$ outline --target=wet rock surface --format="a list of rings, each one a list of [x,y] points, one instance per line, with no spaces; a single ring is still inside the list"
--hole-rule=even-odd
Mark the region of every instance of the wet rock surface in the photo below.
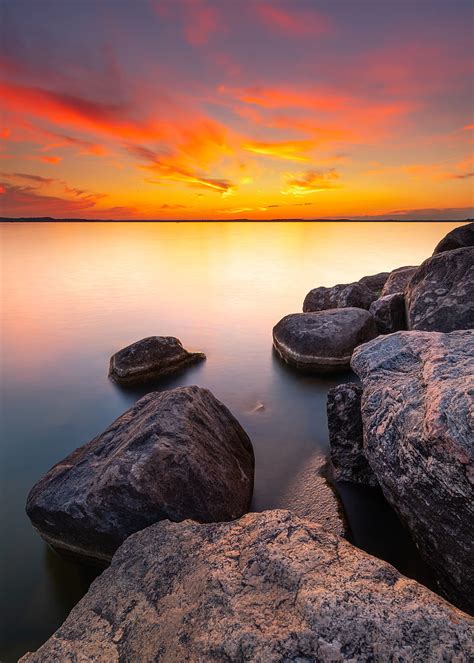
[[[467,661],[472,658],[473,620],[419,584],[400,575],[391,565],[371,557],[313,522],[300,519],[286,511],[271,511],[248,515],[235,522],[207,525],[161,522],[131,536],[116,553],[110,566],[91,586],[89,592],[72,611],[63,625],[36,653],[24,655],[20,663],[45,663],[61,661],[92,661],[112,663],[139,661],[144,663],[253,661],[257,662],[316,661]]]
[[[311,520],[322,525],[325,529],[342,537],[348,536],[349,532],[342,505],[329,479],[330,470],[327,459],[319,454],[314,454],[305,461],[302,468],[289,483],[284,493],[277,504],[277,508],[289,510],[297,516]]]
[[[457,331],[447,334],[432,332],[401,332],[377,338],[354,351],[352,366],[363,382],[362,413],[364,432],[364,451],[387,499],[408,527],[422,555],[437,574],[441,590],[452,602],[471,612],[474,608],[474,567],[472,563],[474,548],[474,440],[472,432],[472,395],[474,388],[474,331]]]
[[[164,336],[151,336],[136,342],[122,349],[111,357],[109,369],[109,379],[126,386],[137,385],[159,379],[180,371],[187,366],[205,359],[205,354],[201,352],[189,352],[183,348],[180,340],[174,337]]]
[[[355,282],[350,284],[339,284],[332,287],[320,287],[312,289],[306,296],[303,305],[303,312],[313,312],[338,308],[355,307],[364,309],[368,309],[372,301],[377,297],[376,293],[360,282]]]
[[[407,316],[409,329],[415,330],[449,332],[460,329],[474,329],[474,247],[446,251],[438,254],[424,261],[414,274],[406,291]]]
[[[373,486],[378,486],[378,482],[366,458],[363,447],[363,432],[361,410],[361,403],[362,389],[361,385],[354,383],[345,383],[328,391],[327,408],[329,438],[334,480],[339,481],[346,481]]]
[[[105,565],[117,548],[130,534],[162,519],[178,521],[190,518],[203,522],[223,521],[239,517],[249,510],[253,491],[254,457],[251,441],[231,412],[206,389],[194,386],[147,394],[92,441],[76,450],[52,468],[33,488],[28,496],[27,512],[34,526],[45,540],[64,554]]]
[[[369,311],[374,318],[378,330],[380,334],[387,334],[407,329],[405,305],[405,299],[403,293],[395,293],[390,295],[386,295],[372,302]]]
[[[454,229],[450,232],[439,242],[434,251],[433,254],[434,255],[450,250],[454,250],[459,248],[470,247],[474,246],[474,222],[472,222]]]
[[[356,308],[342,308],[310,313],[297,313],[286,316],[273,328],[273,340],[275,349],[281,358],[289,364],[302,371],[315,372],[332,372],[349,368],[352,352],[356,346],[373,338],[377,335],[377,331],[374,320],[367,310]]]
[[[393,270],[390,274],[383,287],[381,294],[382,297],[388,295],[399,293],[404,293],[411,278],[417,269],[417,266],[406,266]]]

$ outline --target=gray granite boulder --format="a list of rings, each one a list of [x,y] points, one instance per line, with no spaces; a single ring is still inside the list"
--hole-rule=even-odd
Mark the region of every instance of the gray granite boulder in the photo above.
[[[222,521],[237,518],[249,510],[253,491],[254,456],[250,440],[231,412],[206,389],[194,386],[147,394],[100,435],[55,465],[33,488],[28,497],[26,510],[34,526],[45,541],[64,554],[105,565],[120,544],[131,534],[157,521],[165,519],[179,521],[189,518],[202,522]]]
[[[459,248],[470,247],[474,246],[474,221],[456,228],[450,232],[439,242],[434,251],[433,254],[434,255],[450,250],[454,250]]]
[[[442,252],[426,260],[415,272],[405,293],[407,312],[408,328],[415,330],[448,332],[460,329],[474,329],[474,247],[468,247]]]
[[[366,458],[363,447],[363,432],[361,410],[361,403],[362,389],[361,385],[354,383],[346,383],[333,388],[328,392],[327,403],[328,429],[334,480],[345,481],[373,486],[377,486],[378,482]]]
[[[378,296],[380,295],[383,288],[387,280],[390,275],[390,272],[383,272],[372,275],[365,276],[359,279],[359,283],[367,287],[372,291]]]
[[[413,275],[418,268],[415,266],[406,266],[395,269],[390,274],[390,275],[386,281],[381,293],[381,296],[390,295],[396,293],[404,293]]]
[[[392,294],[383,296],[373,302],[370,307],[369,311],[374,318],[378,330],[380,334],[387,334],[407,329],[405,305],[405,299],[403,293],[394,293]]]
[[[364,434],[364,451],[387,499],[408,527],[423,557],[436,572],[444,595],[465,610],[474,610],[474,445],[473,422],[474,362],[474,331],[457,331],[447,334],[432,332],[402,332],[380,337],[355,350],[351,365],[363,381],[362,414]]]
[[[344,537],[348,536],[349,529],[342,504],[330,481],[331,470],[326,458],[320,454],[316,453],[309,458],[305,460],[300,471],[290,480],[276,506],[281,509],[285,509],[302,518],[308,519],[320,524],[327,530]]]
[[[374,320],[367,310],[356,308],[341,308],[309,313],[298,313],[285,316],[273,329],[273,343],[278,354],[287,363],[302,371],[315,372],[328,372],[348,369],[353,350],[356,346],[373,338],[377,335],[377,331]]]
[[[319,287],[311,290],[306,296],[303,305],[303,312],[313,312],[331,309],[350,307],[354,307],[364,309],[368,309],[372,301],[377,298],[377,294],[365,285],[359,282],[348,284],[339,284],[332,287]]]
[[[99,576],[56,633],[36,652],[24,655],[20,663],[94,662],[99,663],[228,663],[232,662],[281,663],[349,662],[354,663],[399,661],[468,663],[473,657],[474,621],[418,583],[401,575],[392,566],[367,554],[313,522],[299,518],[284,510],[249,514],[231,523],[200,525],[193,523],[161,522],[131,536],[116,553],[109,568]]]
[[[109,369],[109,378],[122,385],[135,385],[159,379],[182,370],[186,366],[206,358],[203,352],[189,352],[183,348],[180,340],[174,337],[152,336],[136,342],[122,349],[111,357]]]

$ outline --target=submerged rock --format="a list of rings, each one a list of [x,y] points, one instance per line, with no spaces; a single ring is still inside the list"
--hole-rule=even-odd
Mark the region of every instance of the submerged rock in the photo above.
[[[327,405],[328,427],[334,480],[345,481],[373,486],[377,486],[378,482],[366,458],[363,447],[363,432],[361,410],[361,403],[362,389],[361,385],[353,383],[346,383],[333,388],[328,392]]]
[[[405,306],[405,299],[403,293],[394,293],[392,294],[383,296],[373,302],[370,307],[369,311],[374,318],[378,330],[380,334],[387,334],[407,329]]]
[[[319,287],[311,290],[306,296],[303,305],[303,312],[313,312],[331,309],[352,307],[368,309],[372,301],[377,297],[376,293],[371,290],[365,285],[359,282],[348,284],[339,284],[332,287]]]
[[[201,522],[225,521],[239,517],[249,510],[253,489],[254,457],[251,443],[246,433],[227,408],[206,389],[193,386],[147,394],[95,439],[76,450],[52,468],[33,488],[28,497],[26,512],[40,535],[60,552],[99,563],[107,563],[119,545],[131,534],[159,520],[168,519],[175,521],[191,518]]]
[[[391,295],[397,293],[404,293],[413,275],[418,268],[415,266],[406,266],[395,269],[391,272],[381,292],[381,296]]]
[[[364,434],[364,451],[387,499],[408,527],[423,557],[437,574],[442,592],[455,603],[467,610],[474,610],[474,567],[472,563],[474,550],[474,438],[472,430],[472,395],[474,388],[474,331],[458,331],[447,334],[432,332],[401,332],[377,338],[354,351],[352,366],[363,382],[362,415]]]
[[[365,276],[359,279],[359,283],[367,287],[372,291],[378,296],[380,295],[385,283],[389,276],[391,272],[383,272],[372,275]]]
[[[152,336],[136,342],[122,349],[111,357],[109,369],[109,378],[118,383],[125,385],[133,385],[143,383],[161,378],[179,371],[191,364],[205,359],[205,354],[201,352],[189,352],[183,348],[180,340],[174,337]]]
[[[445,251],[427,259],[415,272],[406,291],[407,316],[409,329],[417,330],[449,332],[460,329],[474,329],[474,247]]]
[[[456,228],[451,231],[439,242],[434,251],[433,254],[434,255],[450,250],[461,248],[474,246],[474,221]]]
[[[241,661],[263,662],[366,661],[470,661],[473,655],[473,620],[419,584],[402,576],[390,565],[366,554],[313,522],[300,519],[284,510],[249,514],[235,522],[207,525],[161,522],[131,536],[116,553],[109,568],[94,583],[63,624],[36,653],[24,655],[20,663],[51,663],[59,661],[170,663],[186,661],[199,663]]]
[[[368,311],[358,308],[341,308],[309,313],[299,313],[287,315],[273,328],[273,337],[274,347],[282,359],[299,370],[313,372],[327,372],[348,369],[353,350],[356,346],[373,338],[377,335],[375,323]]]
[[[329,469],[327,459],[319,454],[315,454],[305,461],[303,467],[290,482],[278,503],[277,508],[285,509],[302,518],[306,518],[322,525],[326,530],[343,537],[348,536],[348,524],[345,517],[341,501],[328,479]]]

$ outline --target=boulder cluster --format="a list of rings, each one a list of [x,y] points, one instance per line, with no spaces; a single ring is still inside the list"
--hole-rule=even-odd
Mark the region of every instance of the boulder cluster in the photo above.
[[[343,384],[329,391],[327,409],[332,462],[317,454],[291,483],[276,510],[250,514],[255,464],[252,442],[232,413],[207,389],[193,386],[149,392],[104,431],[51,468],[30,491],[26,510],[39,535],[60,553],[81,562],[106,567],[63,624],[37,652],[24,654],[21,663],[86,662],[281,662],[448,661],[461,663],[474,660],[474,621],[467,613],[474,611],[474,441],[473,437],[474,349],[473,291],[474,223],[451,232],[422,265],[361,278],[357,283],[311,290],[304,301],[303,312],[286,316],[273,329],[274,349],[295,370],[318,372],[353,369],[362,382]],[[380,487],[438,578],[440,596],[351,544],[346,521],[334,488],[340,480]],[[189,353],[175,337],[148,337],[116,353],[110,361],[110,379],[126,386],[154,382],[204,357],[203,353]]]

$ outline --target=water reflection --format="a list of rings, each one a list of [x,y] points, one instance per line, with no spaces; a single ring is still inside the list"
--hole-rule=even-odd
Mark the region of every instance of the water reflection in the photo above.
[[[107,380],[109,358],[118,349],[151,334],[178,335],[186,348],[206,351],[207,360],[156,386],[160,389],[196,383],[212,390],[235,414],[254,441],[256,460],[254,510],[274,507],[292,479],[316,451],[327,449],[326,396],[328,388],[354,375],[320,378],[295,373],[272,354],[271,328],[283,315],[300,310],[306,292],[312,287],[356,280],[364,275],[419,262],[430,255],[438,240],[458,224],[350,224],[322,223],[203,224],[73,224],[45,224],[4,224],[1,228],[2,276],[2,382],[1,513],[4,535],[0,543],[1,565],[0,620],[3,626],[0,659],[6,663],[39,646],[55,630],[82,595],[90,578],[75,565],[59,559],[47,550],[23,513],[28,490],[51,465],[104,429],[143,394],[144,390],[123,390]],[[362,489],[341,486],[356,544],[397,563],[407,574],[423,575],[411,541],[404,542],[403,533],[392,512]]]

